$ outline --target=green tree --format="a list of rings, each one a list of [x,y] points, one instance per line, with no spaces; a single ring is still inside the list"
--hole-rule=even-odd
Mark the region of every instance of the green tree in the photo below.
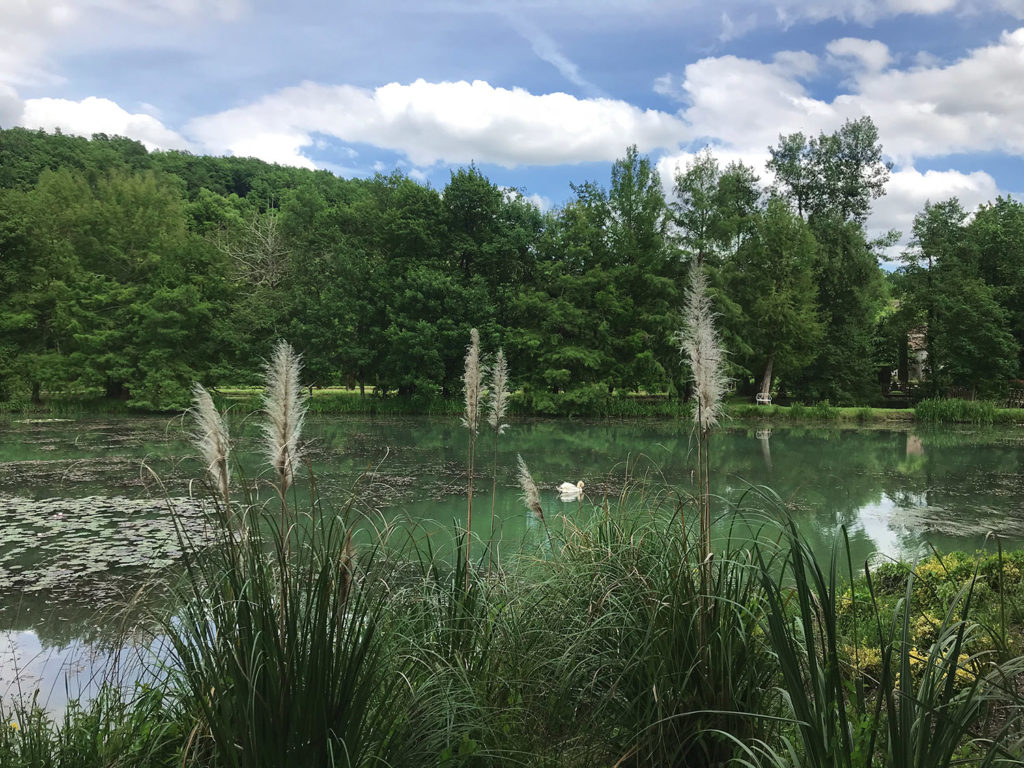
[[[866,402],[877,387],[873,336],[885,307],[883,278],[878,262],[877,244],[868,241],[863,226],[870,211],[871,201],[883,195],[891,165],[884,161],[876,127],[868,116],[855,121],[847,121],[838,131],[808,140],[801,134],[780,137],[778,146],[770,148],[771,158],[767,166],[775,173],[776,188],[794,203],[799,214],[806,217],[818,246],[815,273],[819,315],[825,323],[819,356],[794,383],[794,393],[805,399],[829,399],[843,403]]]
[[[1015,337],[1014,308],[1018,287],[1015,271],[1020,259],[1020,248],[1014,253],[1015,220],[1013,204],[1001,201],[981,209],[972,222],[956,198],[928,205],[915,218],[911,246],[903,255],[903,298],[917,325],[925,329],[926,349],[926,377],[930,391],[939,395],[952,387],[992,394],[1001,390],[1007,379],[1020,371],[1020,341]]]
[[[750,233],[724,267],[727,294],[742,308],[742,326],[736,331],[750,349],[745,361],[747,368],[760,375],[760,392],[770,392],[773,376],[781,372],[798,377],[817,355],[823,334],[823,325],[818,314],[817,291],[813,278],[816,255],[816,242],[807,224],[780,197],[771,197],[763,210],[753,217]]]
[[[976,266],[978,277],[993,289],[993,297],[1007,314],[1007,328],[1013,336],[1019,349],[1024,350],[1024,204],[1009,197],[999,197],[996,201],[980,206],[964,231],[967,252],[963,258]],[[1024,372],[1024,357],[1019,357],[1013,375],[1020,377]]]
[[[669,213],[660,178],[649,158],[640,155],[633,145],[613,166],[611,184],[607,199],[608,218],[606,227],[609,280],[598,296],[600,309],[608,320],[614,367],[608,380],[609,387],[656,390],[665,385],[667,360],[678,354],[671,337],[674,330],[672,315],[678,300],[677,278],[681,275],[679,261],[671,255],[666,241]]]
[[[856,120],[847,120],[839,130],[810,139],[799,133],[780,137],[779,146],[768,148],[771,156],[767,166],[775,175],[777,186],[794,201],[800,214],[812,220],[816,218],[835,219],[863,223],[870,212],[871,201],[884,195],[892,164],[884,160],[877,129],[870,117],[865,116]]]

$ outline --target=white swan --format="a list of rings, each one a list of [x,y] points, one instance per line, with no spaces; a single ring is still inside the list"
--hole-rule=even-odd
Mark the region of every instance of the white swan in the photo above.
[[[584,481],[580,481],[575,484],[568,482],[564,482],[559,485],[558,488],[561,500],[565,501],[570,500],[574,500],[582,496],[584,485]]]

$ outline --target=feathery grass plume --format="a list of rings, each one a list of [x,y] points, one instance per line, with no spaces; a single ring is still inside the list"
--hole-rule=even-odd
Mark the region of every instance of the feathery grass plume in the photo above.
[[[207,472],[213,485],[219,490],[221,498],[227,509],[230,503],[228,462],[230,446],[228,430],[209,393],[201,384],[195,383],[192,388],[193,404],[190,413],[195,422],[196,430],[193,435],[194,442],[206,464]]]
[[[470,331],[471,342],[467,349],[464,367],[465,412],[461,423],[469,429],[469,442],[467,468],[468,486],[465,562],[465,589],[469,590],[472,534],[472,509],[475,462],[475,448],[479,422],[480,393],[483,375],[480,360],[480,342],[478,329],[474,328]]]
[[[491,534],[490,540],[488,568],[489,572],[493,561],[493,554],[494,544],[493,540],[496,505],[496,494],[498,463],[498,439],[510,425],[503,423],[507,412],[509,399],[508,378],[508,365],[503,349],[499,349],[487,370],[490,376],[489,387],[489,400],[488,423],[494,431],[494,456],[492,478],[492,496],[490,530]]]
[[[728,383],[724,370],[725,356],[715,324],[715,315],[707,289],[707,280],[700,266],[695,262],[691,269],[691,283],[686,293],[685,312],[685,327],[676,335],[682,350],[689,358],[697,406],[694,410],[694,419],[701,432],[705,434],[719,423],[723,408],[723,399]]]
[[[519,472],[518,479],[523,494],[522,499],[525,505],[535,518],[543,524],[547,537],[550,543],[550,534],[540,500],[539,492],[526,464],[521,455],[517,454],[517,459]]]
[[[499,349],[492,364],[489,366],[490,380],[489,392],[490,396],[488,422],[497,435],[502,435],[509,425],[502,422],[506,415],[509,401],[508,378],[509,374],[507,360],[502,349]]]
[[[474,434],[478,431],[480,393],[482,385],[483,373],[480,360],[480,342],[478,329],[473,328],[470,332],[471,342],[467,349],[464,372],[465,410],[462,423]]]
[[[715,315],[707,289],[707,280],[698,261],[691,268],[691,283],[686,293],[685,314],[685,326],[678,334],[681,350],[688,355],[693,379],[696,404],[694,419],[698,432],[697,447],[697,502],[699,525],[699,549],[705,588],[712,583],[713,575],[711,537],[709,435],[721,417],[727,381],[724,371],[724,352],[714,323]],[[702,615],[706,618],[709,605],[702,599]]]
[[[278,476],[282,494],[293,482],[295,469],[301,457],[298,443],[304,421],[305,409],[299,379],[301,367],[301,358],[286,341],[280,341],[275,347],[271,360],[266,364],[266,389],[263,400],[264,412],[267,418],[264,431],[268,459]]]

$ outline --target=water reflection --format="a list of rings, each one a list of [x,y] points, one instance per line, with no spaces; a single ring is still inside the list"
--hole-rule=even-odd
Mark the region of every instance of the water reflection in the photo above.
[[[874,554],[915,557],[930,543],[942,549],[974,550],[985,545],[988,532],[998,533],[1010,547],[1024,542],[1024,431],[1018,429],[870,429],[733,423],[711,439],[712,493],[777,521],[782,513],[757,489],[769,487],[819,552],[829,552],[842,526],[848,531],[855,562]],[[601,500],[610,498],[612,513],[623,488],[642,488],[666,510],[694,491],[695,445],[689,423],[644,421],[531,420],[515,423],[499,444],[494,535],[488,529],[491,503],[490,452],[476,478],[474,533],[483,541],[500,538],[506,548],[545,546],[543,526],[523,509],[516,477],[515,454],[522,454],[540,487],[547,522],[556,530],[560,514],[572,519],[606,515]],[[451,419],[348,418],[308,420],[309,457],[328,511],[346,511],[364,521],[365,528],[394,526],[393,542],[401,542],[404,530],[431,540],[442,554],[450,543],[453,523],[464,521],[466,432]],[[178,420],[125,418],[44,424],[0,423],[0,499],[11,509],[28,509],[52,499],[186,497],[192,480],[203,473]],[[15,548],[22,563],[43,553],[25,545],[27,521],[12,513],[0,534],[0,630],[7,630],[4,642],[21,649],[21,661],[55,653],[48,666],[29,666],[33,678],[55,681],[75,640],[95,633],[94,613],[101,602],[135,590],[90,585],[91,602],[70,584],[28,595],[15,588],[6,571],[8,550]],[[242,437],[237,455],[249,479],[260,477],[256,421],[235,418],[231,433]],[[557,485],[569,478],[585,480],[584,499],[561,500]],[[106,503],[103,521],[117,527],[117,507]],[[60,547],[51,546],[44,554],[62,569]],[[162,478],[163,488],[154,485],[143,463]],[[723,532],[732,521],[727,514],[719,523]],[[131,583],[134,571],[116,574]],[[99,563],[103,552],[88,555]],[[3,661],[5,675],[14,664]]]
[[[90,700],[95,697],[104,683],[116,682],[128,690],[142,678],[141,666],[138,662],[137,650],[130,645],[116,652],[87,641],[75,641],[65,645],[51,645],[32,630],[0,631],[0,701],[28,706],[34,701],[59,718],[71,700]]]

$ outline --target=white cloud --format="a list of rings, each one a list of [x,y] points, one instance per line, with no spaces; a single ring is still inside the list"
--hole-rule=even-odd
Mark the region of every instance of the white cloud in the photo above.
[[[549,198],[536,193],[525,196],[526,200],[534,205],[542,212],[549,211],[552,207],[552,202]]]
[[[682,93],[684,105],[681,115],[691,126],[694,137],[709,137],[737,152],[760,152],[777,141],[778,135],[798,131],[814,134],[835,129],[846,119],[868,114],[877,122],[885,151],[901,165],[911,166],[916,158],[973,152],[1024,153],[1024,88],[1024,29],[1003,33],[996,43],[974,50],[949,65],[915,66],[909,69],[880,69],[888,64],[888,50],[879,43],[847,38],[830,43],[826,50],[834,57],[854,58],[862,67],[848,91],[829,101],[813,98],[800,81],[812,70],[809,61],[802,67],[793,67],[800,54],[779,54],[769,63],[731,56],[703,59],[687,66],[680,84],[662,92]],[[662,86],[673,81],[666,76],[658,81]]]
[[[931,15],[946,12],[955,8],[958,4],[958,0],[887,0],[888,11],[895,13],[906,13],[927,15]]]
[[[718,38],[720,42],[727,42],[745,35],[757,26],[757,16],[753,12],[742,17],[739,21],[735,21],[728,12],[723,11],[721,15],[721,31]]]
[[[783,58],[767,63],[731,56],[703,59],[687,66],[681,88],[687,104],[681,115],[690,125],[693,138],[712,138],[729,148],[744,152],[764,152],[766,147],[775,142],[779,134],[805,130],[811,125],[824,129],[838,126],[842,121],[830,106],[809,96],[794,70],[793,63],[802,57],[787,53]],[[803,74],[808,68],[809,60],[805,60]]]
[[[868,25],[883,19],[905,14],[930,16],[950,12],[972,13],[998,11],[1011,14],[1018,18],[1024,18],[1024,9],[1018,0],[775,0],[774,5],[777,17],[786,24],[798,21],[820,21],[833,18]],[[749,0],[740,0],[742,5],[750,5]]]
[[[927,202],[940,202],[956,196],[967,211],[974,211],[981,203],[992,200],[1001,193],[996,181],[988,174],[983,172],[963,173],[955,170],[939,171],[930,170],[923,173],[913,168],[893,172],[886,188],[887,195],[874,202],[872,214],[867,223],[868,230],[874,237],[893,229],[899,230],[903,235],[901,243],[890,250],[890,256],[896,256],[908,243],[914,217],[922,211]]]
[[[627,145],[635,142],[642,151],[676,147],[686,137],[687,127],[678,117],[653,110],[643,110],[623,101],[601,98],[582,99],[563,93],[536,95],[522,89],[497,88],[483,81],[430,83],[420,79],[408,85],[393,83],[371,90],[346,85],[332,86],[309,83],[281,90],[249,105],[192,120],[185,132],[211,153],[260,151],[263,159],[287,157],[301,164],[300,148],[312,143],[312,133],[321,133],[346,142],[364,142],[403,154],[415,166],[476,161],[512,167],[520,165],[551,165],[616,159]]]
[[[187,23],[202,18],[227,21],[236,19],[244,12],[246,0],[0,0],[0,126],[8,126],[22,109],[16,89],[46,87],[64,82],[50,52],[62,49],[73,43],[76,48],[87,50],[92,46],[101,47],[114,39],[121,43],[131,35],[117,23],[130,20],[161,27],[176,23]]]
[[[505,14],[506,19],[531,45],[533,51],[541,59],[554,67],[568,81],[582,88],[592,95],[600,95],[600,90],[580,73],[578,65],[565,54],[550,35],[527,22],[525,18],[511,14]]]
[[[129,113],[114,102],[103,98],[90,97],[79,101],[48,98],[26,100],[19,124],[30,129],[40,128],[50,131],[59,129],[66,133],[85,136],[97,133],[126,136],[140,141],[149,149],[187,149],[189,144],[180,135],[169,129],[151,115]]]
[[[877,72],[886,68],[893,61],[888,48],[884,43],[873,40],[865,40],[847,37],[831,41],[826,47],[828,53],[838,64],[843,65],[852,62],[856,69],[865,69],[871,72]]]
[[[834,19],[871,24],[883,19],[905,14],[927,16],[950,12],[961,13],[1003,12],[1024,19],[1024,5],[1018,0],[720,0],[715,6],[733,19],[756,15],[760,22],[771,21],[788,25],[795,22]],[[695,0],[561,0],[504,0],[502,7],[509,13],[558,9],[564,12],[571,21],[579,17],[611,19],[613,23],[620,23],[626,13],[632,19],[640,18],[659,22],[666,17],[677,16],[691,17],[695,12],[706,9],[708,4]]]
[[[954,170],[921,172],[912,167],[892,172],[886,188],[886,195],[875,201],[866,227],[870,237],[879,237],[894,229],[903,235],[899,244],[889,249],[889,257],[895,257],[907,245],[914,217],[924,208],[926,202],[940,202],[956,196],[967,210],[971,211],[984,202],[992,200],[1004,192],[989,174],[981,171],[966,173]],[[768,152],[745,153],[713,146],[711,150],[723,170],[730,162],[740,162],[752,168],[764,185],[770,184],[772,177],[765,167],[768,157]],[[672,196],[677,169],[683,171],[697,157],[695,153],[684,152],[663,157],[657,165],[666,194]]]

